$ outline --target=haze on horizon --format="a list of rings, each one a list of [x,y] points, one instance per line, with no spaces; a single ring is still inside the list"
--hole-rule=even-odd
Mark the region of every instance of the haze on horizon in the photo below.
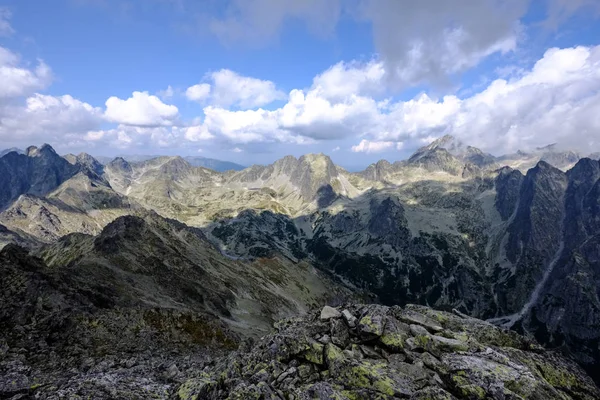
[[[30,0],[0,1],[0,149],[50,143],[60,154],[86,152],[98,157],[125,154],[201,156],[244,164],[267,164],[288,154],[325,153],[341,166],[359,169],[380,159],[399,160],[407,158],[418,147],[446,134],[496,155],[554,144],[588,154],[600,150],[600,2],[584,0],[551,0],[463,1],[449,5],[431,0],[415,3],[389,0],[327,0],[319,1],[235,0],[201,3],[185,0],[152,0],[143,3],[114,0],[62,0],[51,4]]]

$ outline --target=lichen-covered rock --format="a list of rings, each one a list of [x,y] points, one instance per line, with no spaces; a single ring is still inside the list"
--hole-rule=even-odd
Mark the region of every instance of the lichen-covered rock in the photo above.
[[[511,332],[476,319],[413,305],[389,308],[376,305],[363,306],[347,305],[347,312],[357,320],[356,329],[346,325],[345,318],[332,318],[322,323],[319,310],[277,325],[278,331],[264,337],[252,348],[236,352],[206,370],[206,375],[183,384],[178,393],[180,400],[221,399],[335,399],[339,400],[408,398],[415,400],[438,399],[573,399],[590,400],[600,398],[600,391],[589,377],[573,362]],[[314,339],[326,335],[331,340],[323,344]]]

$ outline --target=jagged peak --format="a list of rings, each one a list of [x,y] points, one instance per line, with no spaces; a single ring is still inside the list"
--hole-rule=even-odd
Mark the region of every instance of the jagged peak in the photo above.
[[[541,175],[551,175],[553,174],[566,176],[566,173],[547,162],[543,160],[539,160],[536,166],[528,170],[526,176],[530,177],[536,175],[534,176]]]
[[[570,177],[588,173],[597,173],[600,169],[600,162],[596,160],[585,157],[580,159],[567,173]]]
[[[332,162],[330,157],[324,153],[320,152],[321,153],[308,153],[304,155],[301,156],[298,160],[302,162],[302,161],[306,161],[310,162],[320,160],[324,160],[330,162]]]
[[[0,157],[4,157],[4,156],[13,152],[17,153],[18,154],[25,154],[25,153],[22,149],[15,147],[11,147],[11,148],[0,150]]]
[[[33,146],[28,146],[26,149],[26,155],[31,157],[36,155],[39,153],[39,149],[36,146],[32,145]]]
[[[57,154],[50,144],[44,143],[43,145],[38,148],[38,147],[32,145],[32,146],[27,147],[26,151],[26,155],[30,157],[37,157],[45,154],[46,155],[57,155]]]
[[[424,147],[430,150],[441,147],[441,148],[445,148],[450,145],[454,142],[458,142],[459,143],[455,137],[451,135],[448,134],[436,139],[428,145]]]
[[[120,167],[121,168],[125,167],[127,168],[131,168],[130,163],[122,157],[116,157],[110,162],[109,162],[108,166]]]

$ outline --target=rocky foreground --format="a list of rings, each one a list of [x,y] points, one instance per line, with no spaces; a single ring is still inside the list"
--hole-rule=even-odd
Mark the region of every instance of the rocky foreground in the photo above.
[[[213,399],[401,399],[599,399],[600,392],[589,377],[573,362],[552,351],[545,350],[535,343],[511,331],[503,330],[483,321],[456,314],[437,311],[422,306],[388,307],[376,305],[356,305],[336,308],[326,307],[319,313],[315,311],[304,317],[282,320],[275,325],[276,331],[253,344],[248,343],[213,366],[205,368],[196,378],[189,380],[179,388],[177,395],[181,400]]]

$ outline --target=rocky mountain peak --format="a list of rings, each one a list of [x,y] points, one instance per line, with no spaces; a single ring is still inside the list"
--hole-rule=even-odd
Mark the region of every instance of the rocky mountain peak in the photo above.
[[[2,157],[7,154],[12,152],[16,152],[18,154],[24,154],[25,152],[21,149],[14,147],[6,149],[3,150],[0,150],[0,157]]]
[[[170,175],[172,179],[176,179],[182,174],[190,171],[193,167],[192,165],[180,156],[166,158],[164,162],[159,169],[161,173]]]
[[[464,144],[451,135],[445,135],[441,137],[423,147],[428,150],[432,150],[438,148],[443,148],[450,151],[464,148]]]
[[[600,162],[589,158],[581,158],[567,173],[570,180],[583,180],[589,177],[596,177],[600,172]]]
[[[124,158],[120,157],[117,157],[114,159],[109,163],[108,163],[107,167],[121,171],[127,172],[131,172],[132,168],[129,162],[127,162]]]
[[[299,162],[297,158],[291,155],[286,156],[277,160],[273,165],[275,173],[284,174],[290,176],[297,167]]]
[[[26,150],[26,155],[29,157],[37,157],[45,155],[46,156],[58,156],[54,149],[48,144],[43,144],[43,145],[38,148],[39,147],[33,146],[29,146]]]
[[[332,186],[337,183],[333,181],[338,178],[338,173],[337,169],[329,157],[321,153],[317,154],[308,154],[299,158],[297,166],[290,177],[291,183],[300,189],[300,193],[305,200],[313,200],[319,191],[324,191],[330,194],[336,190]],[[330,186],[333,190],[328,189]]]

